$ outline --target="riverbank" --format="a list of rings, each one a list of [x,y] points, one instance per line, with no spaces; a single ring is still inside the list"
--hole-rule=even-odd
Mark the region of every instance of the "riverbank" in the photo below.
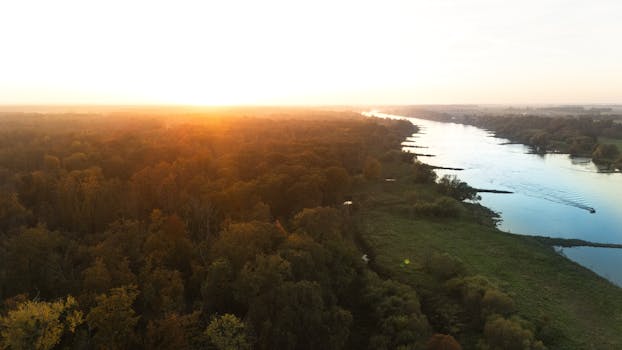
[[[550,237],[540,236],[528,236],[550,246],[555,246],[567,248],[574,247],[586,247],[605,248],[609,248],[622,249],[622,244],[603,243],[593,242],[588,241],[579,239],[570,239]],[[524,235],[518,235],[521,236],[526,236]]]
[[[372,264],[384,274],[415,287],[420,294],[423,305],[433,302],[436,285],[426,272],[426,264],[432,253],[446,253],[460,260],[470,274],[483,276],[514,299],[518,315],[536,325],[534,331],[550,349],[617,349],[622,347],[622,290],[596,274],[556,253],[550,244],[559,242],[543,241],[542,238],[509,234],[496,229],[489,211],[479,206],[463,203],[459,217],[440,219],[421,216],[413,212],[413,202],[431,202],[440,196],[431,184],[415,184],[411,166],[405,163],[383,162],[383,176],[395,178],[394,182],[364,183],[357,187],[354,197],[360,208],[353,218],[359,228],[360,236],[373,258]],[[474,334],[458,334],[465,349],[475,347],[477,340]],[[431,314],[427,317],[433,319],[439,315]],[[406,258],[410,264],[403,264]]]

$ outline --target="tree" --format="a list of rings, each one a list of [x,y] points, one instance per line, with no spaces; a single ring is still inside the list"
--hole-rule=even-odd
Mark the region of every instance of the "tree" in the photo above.
[[[111,289],[108,294],[103,294],[97,297],[97,305],[91,309],[86,318],[89,328],[94,332],[93,341],[98,349],[129,349],[133,340],[134,329],[140,317],[136,315],[132,305],[139,293],[138,288],[134,285],[125,286]]]
[[[496,289],[487,289],[481,301],[482,305],[482,311],[484,315],[499,314],[504,315],[508,315],[514,311],[514,301],[506,294]]]
[[[250,222],[232,224],[220,234],[219,238],[215,243],[212,248],[214,256],[220,257],[228,259],[235,271],[239,271],[247,262],[253,260],[256,254],[265,253],[271,253],[284,238],[275,225],[265,222],[254,221]]]
[[[247,263],[240,273],[236,286],[236,295],[240,301],[244,301],[250,304],[255,303],[255,298],[279,286],[286,280],[291,279],[291,270],[289,262],[285,260],[279,255],[257,255],[253,263]]]
[[[466,183],[461,181],[454,175],[445,175],[440,179],[439,184],[439,192],[460,201],[467,200],[480,200],[477,190],[471,187]]]
[[[296,229],[309,235],[319,242],[323,242],[329,240],[341,239],[342,217],[337,209],[326,207],[319,207],[315,208],[306,208],[295,216],[293,220],[293,223]]]
[[[189,349],[183,329],[181,326],[177,315],[171,315],[163,319],[154,321],[149,321],[146,332],[145,343],[145,349],[162,350],[172,349],[181,350],[185,350]]]
[[[72,261],[65,259],[75,246],[74,242],[69,240],[58,232],[50,231],[43,226],[24,228],[0,242],[0,283],[0,292],[4,292],[8,295],[23,292],[30,292],[34,290],[39,290],[43,297],[54,298],[66,294],[69,289],[71,265]]]
[[[205,279],[201,285],[201,293],[204,305],[210,312],[221,312],[231,310],[234,306],[234,299],[231,292],[235,277],[231,263],[226,259],[221,258],[210,264],[207,270],[207,274]]]
[[[210,342],[219,350],[242,350],[251,349],[251,344],[248,339],[246,325],[234,315],[230,314],[224,314],[224,315],[216,317],[211,321],[206,330],[205,333]]]
[[[444,281],[457,276],[463,275],[466,270],[463,263],[459,259],[454,257],[447,253],[439,254],[441,253],[433,252],[429,257],[425,263],[425,268],[434,276]]]
[[[411,287],[392,280],[381,280],[375,273],[367,273],[366,278],[366,287],[363,293],[363,300],[372,310],[372,319],[376,324],[375,330],[370,339],[370,348],[387,349],[394,349],[401,346],[412,347],[423,342],[428,337],[429,327],[426,317],[422,314],[417,293]]]
[[[367,180],[377,180],[380,178],[382,171],[382,167],[380,162],[376,159],[372,157],[368,157],[365,162],[363,170],[363,174]]]
[[[487,350],[541,350],[546,349],[540,341],[534,339],[533,331],[527,328],[524,322],[517,318],[506,319],[502,317],[491,317],[486,323],[484,329],[484,338],[480,343],[481,348]]]
[[[426,347],[427,350],[462,350],[461,346],[451,335],[439,334],[434,334],[428,341]]]
[[[159,210],[154,210],[152,213],[150,230],[151,232],[146,239],[144,247],[148,258],[153,260],[154,265],[163,266],[180,271],[185,274],[190,273],[191,261],[194,255],[194,250],[184,223],[177,215],[163,216]]]
[[[27,301],[19,304],[16,309],[9,311],[7,315],[0,319],[0,344],[2,348],[9,348],[13,350],[25,350],[29,349],[44,350],[51,349],[59,343],[64,333],[74,333],[76,328],[83,322],[82,312],[77,310],[78,305],[74,297],[68,296],[66,299],[53,302]]]
[[[318,283],[307,281],[292,282],[286,281],[279,286],[264,294],[250,305],[249,318],[258,334],[258,348],[263,349],[341,349],[348,337],[352,317],[349,312],[340,308],[326,305],[322,297],[322,289]]]
[[[351,181],[349,174],[343,167],[333,166],[326,169],[324,172],[325,183],[323,184],[324,200],[326,205],[330,205],[339,204],[343,199],[344,194],[350,189]]]
[[[2,192],[0,195],[0,230],[5,232],[12,228],[16,228],[26,223],[32,215],[31,211],[25,208],[20,202],[17,193],[6,193]]]
[[[612,144],[599,144],[596,148],[592,154],[592,157],[596,160],[601,160],[605,159],[612,160],[616,159],[620,153],[616,145]]]
[[[184,282],[179,271],[167,269],[162,267],[154,267],[149,260],[143,268],[139,276],[141,295],[140,301],[144,307],[143,313],[147,315],[154,315],[159,316],[171,313],[183,311],[185,305],[184,296]]]
[[[433,183],[436,179],[437,175],[436,174],[429,165],[423,163],[417,160],[415,160],[413,164],[413,174],[415,183]]]

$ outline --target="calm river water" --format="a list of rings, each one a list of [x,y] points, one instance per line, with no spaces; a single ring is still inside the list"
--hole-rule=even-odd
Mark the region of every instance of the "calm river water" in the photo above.
[[[539,155],[530,154],[527,146],[516,144],[507,144],[508,140],[494,137],[489,131],[461,124],[439,122],[405,117],[420,128],[420,132],[412,136],[404,144],[404,150],[416,153],[435,156],[418,158],[425,163],[437,166],[465,169],[460,171],[436,170],[439,175],[454,174],[475,188],[513,191],[513,194],[481,193],[482,204],[500,213],[503,221],[499,225],[500,229],[514,233],[583,239],[589,241],[607,243],[622,243],[622,173],[600,173],[590,159],[572,159],[568,155],[556,154]],[[563,249],[563,254],[622,287],[622,249],[578,247]],[[369,113],[379,117],[404,118],[375,112]]]

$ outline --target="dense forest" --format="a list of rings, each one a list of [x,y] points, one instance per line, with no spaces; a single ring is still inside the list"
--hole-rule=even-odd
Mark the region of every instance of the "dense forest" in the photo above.
[[[360,236],[356,216],[366,202],[366,186],[383,184],[392,164],[411,167],[411,182],[437,193],[427,200],[415,200],[409,210],[415,215],[437,221],[469,214],[475,208],[461,203],[465,198],[475,199],[476,193],[456,178],[445,178],[437,182],[431,169],[399,151],[401,141],[416,128],[406,121],[376,119],[345,112],[259,111],[254,118],[246,112],[224,111],[203,115],[54,114],[5,113],[0,119],[0,346],[9,349],[457,349],[475,347],[483,349],[545,349],[539,338],[553,339],[550,330],[518,316],[513,299],[483,276],[471,274],[460,260],[448,254],[429,252],[421,273],[429,288],[420,292],[416,287],[391,278],[391,274],[360,256],[370,247]]]

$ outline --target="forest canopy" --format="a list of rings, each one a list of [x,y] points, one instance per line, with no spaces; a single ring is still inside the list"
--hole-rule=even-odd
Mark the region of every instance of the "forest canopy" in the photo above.
[[[408,122],[365,118],[349,113],[290,112],[278,110],[251,119],[244,114],[156,116],[17,113],[3,115],[0,121],[0,296],[2,302],[0,325],[2,346],[12,349],[92,348],[101,349],[190,349],[217,348],[338,349],[355,346],[382,348],[423,345],[432,331],[420,308],[416,292],[409,286],[381,279],[366,267],[352,241],[347,212],[342,204],[349,196],[353,182],[378,181],[382,170],[377,159],[396,147],[415,128]]]

